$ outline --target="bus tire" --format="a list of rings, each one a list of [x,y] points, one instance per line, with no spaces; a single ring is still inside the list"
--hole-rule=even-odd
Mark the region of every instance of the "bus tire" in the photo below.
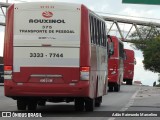
[[[28,104],[28,110],[36,110],[37,108],[37,101],[29,101]]]
[[[108,92],[113,92],[113,86],[109,86]]]
[[[95,100],[95,107],[100,107],[102,102],[102,97],[97,97]]]
[[[41,106],[45,106],[46,105],[46,101],[38,101],[38,105]]]
[[[130,82],[128,78],[126,81],[126,85],[130,85]]]
[[[132,85],[132,79],[127,79],[126,84],[128,85]]]
[[[95,99],[94,99],[89,98],[85,99],[85,109],[87,112],[91,112],[94,111],[95,101]]]
[[[27,102],[23,100],[17,100],[17,109],[20,110],[26,110],[27,104]]]
[[[83,111],[84,109],[84,99],[82,98],[76,98],[75,101],[75,111]]]
[[[114,87],[114,92],[119,92],[120,90],[120,85],[118,84],[117,83]]]
[[[129,85],[132,85],[132,79],[129,80]]]

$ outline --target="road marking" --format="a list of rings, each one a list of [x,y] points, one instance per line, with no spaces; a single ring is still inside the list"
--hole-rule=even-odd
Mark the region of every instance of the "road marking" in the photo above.
[[[115,118],[113,117],[111,117],[107,120],[115,120]]]
[[[127,102],[129,103],[125,105],[120,111],[126,111],[129,107],[133,105],[134,101],[134,99],[135,99],[137,95],[140,90],[140,87],[132,96],[129,102]]]
[[[134,101],[134,99],[135,99],[137,95],[140,90],[140,86],[137,91],[133,94],[128,103],[129,104],[127,104],[119,111],[124,111],[128,110],[129,107],[133,105]],[[117,118],[113,117],[111,117],[107,120],[115,120]]]

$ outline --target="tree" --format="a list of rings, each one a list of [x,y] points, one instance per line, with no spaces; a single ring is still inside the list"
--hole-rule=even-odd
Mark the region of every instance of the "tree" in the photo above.
[[[158,37],[152,40],[153,41],[148,41],[146,42],[146,46],[143,50],[143,54],[144,58],[143,62],[144,64],[144,68],[147,70],[149,70],[153,72],[157,72],[160,73],[160,37]]]
[[[150,29],[147,27],[141,27],[139,30],[139,31],[141,34],[141,39],[137,39],[139,38],[139,36],[137,32],[133,32],[130,37],[132,38],[132,46],[133,44],[135,48],[142,51],[143,52],[144,60],[143,59],[144,67],[147,70],[153,71],[151,72],[156,72],[160,73],[160,33],[158,29],[154,28]]]
[[[151,41],[152,41],[153,38],[155,38],[160,35],[160,30],[158,28],[154,27],[145,27],[143,26],[139,28],[140,37],[137,31],[136,33],[136,31],[131,34],[130,37],[132,40],[131,42],[134,43],[131,45],[135,46],[133,47],[139,50],[144,51],[142,50],[146,48],[146,42]]]

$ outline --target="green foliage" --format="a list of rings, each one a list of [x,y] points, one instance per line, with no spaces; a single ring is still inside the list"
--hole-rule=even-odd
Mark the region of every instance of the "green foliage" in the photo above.
[[[145,40],[148,39],[153,38],[159,35],[160,34],[160,30],[158,28],[154,27],[147,27],[143,26],[139,28],[139,32],[141,35],[141,39]],[[129,36],[133,39],[136,40],[136,39],[139,40],[139,35],[136,31],[134,32]]]
[[[146,42],[146,46],[143,50],[143,54],[144,58],[143,62],[144,64],[144,68],[147,70],[149,70],[153,72],[157,72],[160,73],[160,37],[158,37],[150,41],[148,41]]]
[[[148,42],[143,40],[137,39],[133,39],[135,40],[130,40],[130,43],[132,43],[132,45],[134,48],[135,49],[143,51],[144,48],[145,50],[146,46],[146,42]]]
[[[144,68],[147,70],[149,70],[153,72],[157,72],[160,73],[160,38],[158,37],[152,40],[153,41],[148,41],[146,44],[147,47],[143,50],[143,54],[144,58],[143,62],[144,64]]]
[[[160,33],[158,29],[151,27],[153,28],[146,27],[142,27],[138,29],[141,34],[141,39],[139,38],[139,34],[136,32],[132,33],[130,37],[132,38],[131,42],[133,46],[137,49],[142,51],[143,53],[144,58],[143,62],[144,64],[144,68],[147,70],[149,70],[153,72],[157,72],[160,73]]]
[[[130,36],[131,40],[132,38],[131,42],[135,49],[137,49],[143,51],[144,48],[145,50],[147,40],[148,41],[152,41],[152,39],[160,35],[160,30],[158,28],[152,27],[145,27],[143,26],[139,28],[139,30],[140,36],[137,31],[133,32]]]

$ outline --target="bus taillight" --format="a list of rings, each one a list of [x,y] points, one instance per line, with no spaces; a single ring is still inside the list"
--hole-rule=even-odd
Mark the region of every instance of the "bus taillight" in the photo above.
[[[80,67],[80,80],[89,80],[89,75],[90,67]]]
[[[12,66],[4,66],[4,80],[11,80],[12,78]]]

